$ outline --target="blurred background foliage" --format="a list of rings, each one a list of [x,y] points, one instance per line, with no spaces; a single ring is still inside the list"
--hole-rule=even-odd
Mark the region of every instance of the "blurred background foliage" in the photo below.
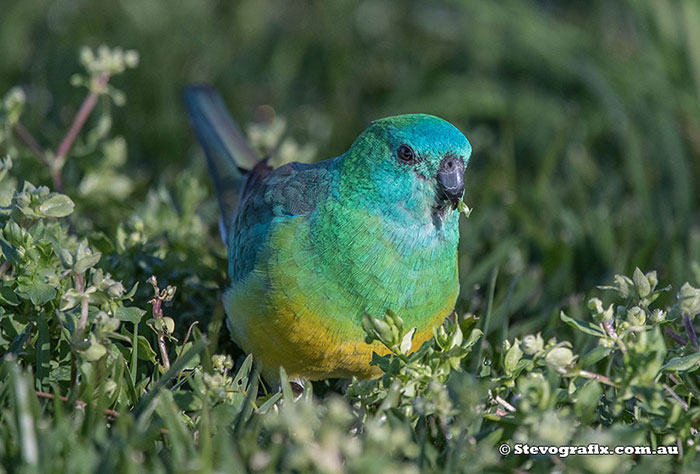
[[[203,161],[187,122],[180,96],[184,84],[207,81],[219,88],[240,123],[267,122],[276,115],[286,118],[288,136],[315,146],[317,160],[341,154],[372,119],[397,113],[424,112],[442,116],[461,128],[475,146],[467,175],[467,201],[476,210],[462,228],[461,261],[463,288],[460,309],[479,310],[492,268],[499,267],[495,320],[514,314],[529,329],[542,326],[571,295],[636,267],[659,269],[660,277],[677,285],[698,275],[689,263],[700,260],[700,230],[698,217],[700,165],[700,4],[692,0],[556,2],[548,1],[333,2],[249,0],[230,2],[173,0],[168,2],[61,0],[29,0],[5,4],[0,21],[0,91],[20,84],[28,96],[23,119],[28,130],[38,130],[41,143],[57,143],[76,111],[83,94],[66,80],[79,69],[78,46],[117,45],[138,50],[142,66],[112,81],[128,93],[128,102],[113,114],[113,129],[129,143],[122,172],[133,181],[118,198],[141,204],[154,183],[172,191],[184,179],[195,178],[206,201],[196,211],[215,237],[216,213]],[[125,205],[107,212],[103,203],[95,203],[90,218],[107,227],[125,218]],[[47,182],[47,172],[30,161],[16,164],[34,183]],[[68,163],[65,174],[80,176],[94,164],[89,156]]]

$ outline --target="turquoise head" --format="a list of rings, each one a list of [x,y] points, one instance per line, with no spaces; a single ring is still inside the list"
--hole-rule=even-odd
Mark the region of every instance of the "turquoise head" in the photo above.
[[[472,151],[470,143],[460,131],[448,122],[435,116],[420,114],[411,114],[390,117],[374,121],[359,137],[344,156],[341,184],[344,197],[364,204],[387,220],[402,226],[424,225],[430,223],[439,228],[450,218],[464,192],[464,171]],[[456,224],[456,217],[452,221]]]

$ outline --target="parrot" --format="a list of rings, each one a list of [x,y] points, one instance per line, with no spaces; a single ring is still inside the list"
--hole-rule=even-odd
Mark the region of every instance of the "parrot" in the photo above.
[[[453,312],[459,291],[458,250],[460,213],[456,210],[464,194],[464,175],[472,150],[470,142],[455,126],[436,116],[424,114],[397,115],[372,121],[343,155],[312,164],[293,162],[274,168],[250,147],[218,92],[208,85],[190,85],[184,89],[184,100],[195,135],[203,149],[220,208],[220,231],[227,247],[229,284],[222,296],[228,325],[233,341],[261,364],[264,378],[277,381],[282,366],[291,380],[310,381],[337,378],[373,379],[381,375],[381,369],[370,364],[373,353],[386,354],[389,350],[377,341],[367,342],[362,322],[366,314],[379,319],[390,310],[399,315],[406,326],[415,329],[410,351],[415,351],[433,336],[433,330]]]

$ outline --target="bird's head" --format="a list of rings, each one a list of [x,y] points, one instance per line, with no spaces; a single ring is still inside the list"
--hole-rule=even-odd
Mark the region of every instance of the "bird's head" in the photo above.
[[[420,114],[410,114],[390,117],[374,121],[358,138],[345,155],[341,185],[346,196],[357,195],[362,196],[364,201],[389,219],[405,224],[432,222],[439,227],[447,216],[454,211],[464,192],[464,171],[472,151],[470,143],[460,131],[448,122],[435,116]]]

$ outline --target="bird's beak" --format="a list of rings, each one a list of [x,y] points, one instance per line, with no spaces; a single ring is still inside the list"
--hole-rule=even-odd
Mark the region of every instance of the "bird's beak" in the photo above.
[[[464,172],[465,168],[463,160],[453,155],[447,155],[441,162],[437,175],[438,187],[438,196],[440,199],[450,201],[452,209],[456,209],[459,201],[462,197],[464,190]]]

